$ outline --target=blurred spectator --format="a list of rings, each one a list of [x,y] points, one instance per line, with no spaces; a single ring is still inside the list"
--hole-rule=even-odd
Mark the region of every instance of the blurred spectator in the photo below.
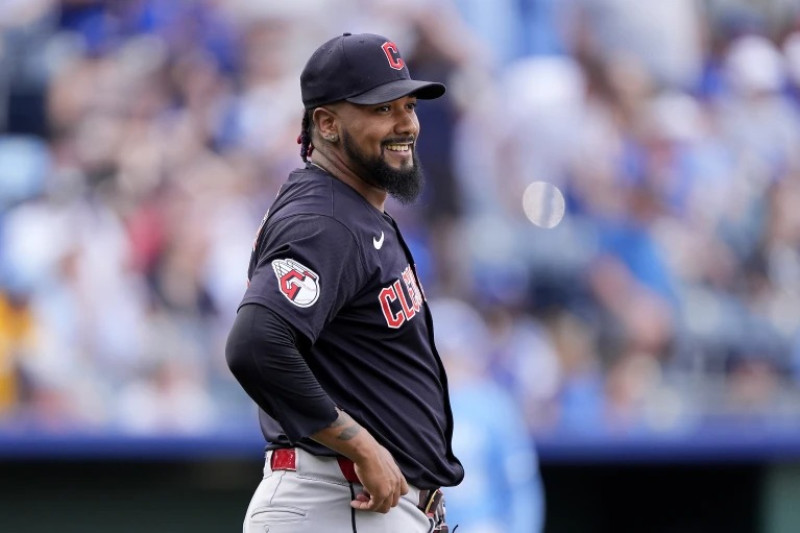
[[[35,334],[33,317],[31,316],[29,304],[24,295],[18,295],[11,291],[2,291],[0,295],[0,421],[7,417],[16,406],[23,396],[24,392],[20,372],[21,362],[34,348]]]
[[[57,27],[50,0],[33,0],[25,3],[12,2],[0,7],[0,132],[23,135],[45,136],[47,132],[47,122],[45,102],[50,63],[53,55],[49,47],[50,40]]]
[[[446,491],[448,521],[467,533],[492,533],[496,532],[531,533],[544,531],[544,497],[534,445],[529,437],[526,422],[512,395],[492,379],[488,372],[492,345],[490,333],[479,313],[463,301],[451,299],[437,299],[430,303],[435,321],[435,337],[437,347],[448,372],[451,403],[454,419],[453,449],[464,465],[466,474],[463,483]]]
[[[598,56],[607,61],[618,63],[631,62],[641,66],[659,87],[682,89],[689,88],[701,71],[703,55],[701,5],[698,0],[673,0],[649,7],[635,0],[576,0],[578,21],[572,35],[572,52],[579,57]]]

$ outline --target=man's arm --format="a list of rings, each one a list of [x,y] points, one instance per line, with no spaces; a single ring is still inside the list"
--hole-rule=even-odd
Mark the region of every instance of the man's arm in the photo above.
[[[247,304],[239,310],[227,340],[226,349],[226,359],[231,372],[248,395],[270,416],[278,421],[290,441],[295,442],[328,426],[336,420],[338,416],[333,401],[322,388],[298,350],[298,333],[275,313],[261,305]]]
[[[263,306],[253,304],[242,306],[237,315],[226,344],[226,360],[231,371],[246,392],[266,413],[279,422],[291,442],[309,437],[353,461],[358,476],[365,488],[352,503],[354,508],[385,513],[398,503],[401,495],[408,493],[408,485],[390,453],[350,416],[338,408],[322,388],[297,348],[298,334],[288,323]]]

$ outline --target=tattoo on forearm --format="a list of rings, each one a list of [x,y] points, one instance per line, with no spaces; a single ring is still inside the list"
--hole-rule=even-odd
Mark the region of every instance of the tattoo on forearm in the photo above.
[[[359,432],[360,428],[358,425],[353,425],[344,429],[337,437],[340,440],[350,440]]]
[[[347,413],[337,408],[337,411],[340,413],[338,418],[330,425],[330,428],[336,428],[345,427],[337,436],[336,439],[345,441],[351,439],[358,433],[361,428]]]

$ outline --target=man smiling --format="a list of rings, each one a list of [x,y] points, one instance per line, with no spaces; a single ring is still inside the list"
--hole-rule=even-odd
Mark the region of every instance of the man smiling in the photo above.
[[[441,487],[457,485],[465,474],[451,447],[453,424],[445,372],[434,344],[432,320],[412,257],[393,218],[383,210],[388,194],[403,202],[412,202],[421,190],[424,178],[414,150],[420,129],[415,110],[418,99],[439,98],[446,91],[441,83],[413,80],[395,42],[374,34],[344,34],[321,45],[309,60],[300,78],[304,112],[299,140],[304,167],[291,174],[259,227],[248,271],[249,283],[227,342],[226,357],[232,373],[259,407],[260,426],[268,444],[263,478],[252,499],[245,518],[244,532],[315,532],[406,533],[446,531]]]

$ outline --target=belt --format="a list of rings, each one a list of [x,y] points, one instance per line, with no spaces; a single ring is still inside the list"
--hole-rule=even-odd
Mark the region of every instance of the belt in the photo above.
[[[281,470],[296,471],[296,452],[294,448],[279,448],[272,451],[270,459],[270,466],[272,470]],[[431,516],[437,511],[440,506],[442,498],[442,493],[440,489],[429,490],[424,489],[419,491],[419,501],[418,506],[426,515]],[[337,461],[340,469],[344,477],[348,482],[360,484],[361,483],[356,474],[353,461],[343,456],[337,456]]]
[[[296,451],[292,448],[282,448],[273,450],[270,460],[270,466],[272,470],[283,470],[296,471]],[[339,467],[345,479],[351,483],[361,483],[356,475],[353,461],[343,456],[337,456]]]

